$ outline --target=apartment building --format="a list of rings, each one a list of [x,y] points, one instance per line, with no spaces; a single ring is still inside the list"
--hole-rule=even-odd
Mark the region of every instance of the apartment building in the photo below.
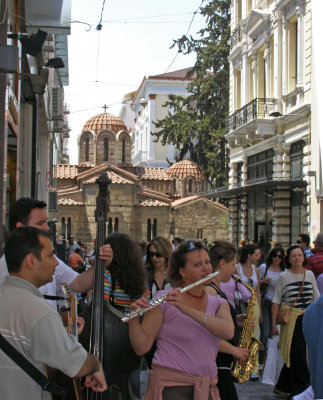
[[[230,210],[230,240],[238,244],[241,238],[248,238],[259,243],[267,251],[271,242],[280,243],[285,246],[295,242],[299,233],[309,233],[313,239],[322,226],[322,195],[320,153],[320,135],[319,125],[314,131],[312,126],[313,44],[312,1],[284,0],[232,0],[230,55],[230,96],[229,115],[226,122],[226,137],[230,151],[230,169],[229,186],[220,190],[216,195],[226,199]]]

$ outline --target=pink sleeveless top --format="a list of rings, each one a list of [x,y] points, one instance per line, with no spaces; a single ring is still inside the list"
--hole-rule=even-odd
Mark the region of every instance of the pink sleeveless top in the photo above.
[[[179,309],[172,305],[162,302],[161,307],[163,314],[163,323],[157,338],[157,348],[152,363],[164,367],[184,372],[196,376],[206,376],[213,378],[217,376],[217,368],[215,360],[217,356],[220,339],[212,334],[193,319],[182,313]],[[206,314],[215,316],[220,305],[226,301],[219,296],[213,296],[207,295],[207,305]],[[168,289],[156,293],[155,298],[174,289]]]

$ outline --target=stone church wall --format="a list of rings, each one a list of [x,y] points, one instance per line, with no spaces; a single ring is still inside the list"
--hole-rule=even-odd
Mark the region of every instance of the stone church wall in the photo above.
[[[207,238],[208,241],[219,239],[227,240],[228,236],[226,225],[228,221],[228,210],[215,206],[202,199],[182,206],[175,209],[174,223],[175,223],[175,235],[184,239],[198,239]]]

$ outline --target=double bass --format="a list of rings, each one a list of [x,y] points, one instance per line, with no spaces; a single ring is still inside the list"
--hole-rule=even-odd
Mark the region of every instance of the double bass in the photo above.
[[[99,258],[100,248],[104,243],[106,232],[106,223],[109,210],[109,194],[108,185],[111,183],[105,170],[96,181],[99,187],[99,191],[96,202],[96,206],[95,217],[97,225],[96,248],[96,255],[92,299],[91,305],[87,307],[85,314],[85,327],[80,337],[80,341],[89,352],[97,357],[102,364],[108,388],[106,392],[100,393],[96,393],[88,389],[84,391],[83,399],[90,400],[130,400],[129,388],[129,377],[131,372],[140,367],[140,358],[134,352],[130,343],[127,324],[120,324],[120,315],[123,315],[115,307],[104,299],[104,282],[105,262]]]

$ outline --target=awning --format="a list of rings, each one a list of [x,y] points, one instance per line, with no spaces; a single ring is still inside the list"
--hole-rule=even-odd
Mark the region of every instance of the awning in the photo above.
[[[231,198],[249,191],[253,190],[257,190],[265,192],[269,189],[274,190],[280,187],[286,187],[292,190],[298,188],[300,189],[306,187],[307,182],[303,180],[280,179],[278,180],[264,178],[257,181],[250,181],[243,185],[238,184],[230,187],[229,186],[218,188],[202,194],[206,197],[221,198]]]

